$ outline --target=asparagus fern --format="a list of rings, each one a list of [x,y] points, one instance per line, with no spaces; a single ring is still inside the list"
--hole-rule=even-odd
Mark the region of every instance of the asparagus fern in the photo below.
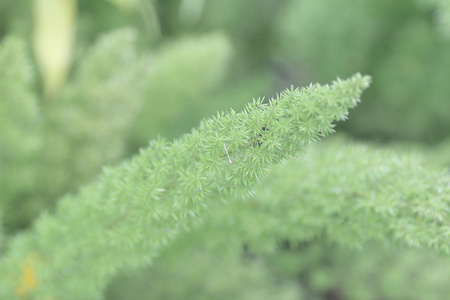
[[[18,236],[9,243],[9,251],[1,261],[1,296],[8,299],[32,297],[39,299],[51,298],[78,299],[98,299],[105,284],[119,270],[149,264],[162,248],[177,236],[201,223],[203,212],[212,201],[245,198],[254,194],[253,187],[267,175],[270,167],[302,153],[306,146],[333,132],[333,122],[347,118],[348,110],[356,105],[363,90],[368,87],[371,78],[357,74],[348,80],[337,80],[331,85],[312,85],[308,88],[287,90],[267,103],[260,99],[254,100],[240,113],[231,110],[205,120],[189,134],[171,143],[161,139],[153,141],[150,146],[129,161],[117,167],[107,168],[94,184],[86,186],[76,195],[69,195],[61,199],[54,215],[44,214],[37,221],[33,229]]]

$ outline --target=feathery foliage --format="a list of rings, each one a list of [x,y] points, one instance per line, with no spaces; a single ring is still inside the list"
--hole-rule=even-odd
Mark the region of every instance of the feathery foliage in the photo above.
[[[266,176],[269,167],[303,152],[306,146],[333,132],[333,121],[346,119],[349,109],[356,105],[362,92],[369,84],[371,78],[357,74],[346,81],[338,80],[330,86],[315,85],[301,90],[287,90],[267,105],[261,99],[252,101],[241,114],[231,111],[203,121],[197,129],[170,144],[162,140],[157,140],[130,161],[116,168],[106,168],[96,183],[83,188],[78,195],[66,196],[60,201],[55,215],[43,214],[32,229],[9,242],[9,252],[2,260],[1,267],[3,280],[0,291],[5,298],[13,299],[18,293],[23,296],[33,295],[38,298],[54,297],[69,299],[95,299],[99,297],[101,289],[117,269],[130,268],[149,263],[162,247],[182,232],[201,222],[201,213],[213,198],[230,199],[244,198],[254,194],[253,186]],[[29,268],[33,271],[34,286],[29,287]]]
[[[134,47],[134,33],[130,30],[118,30],[104,37],[90,49],[73,80],[65,86],[58,98],[40,108],[31,83],[32,68],[28,61],[23,42],[15,38],[9,38],[2,43],[1,64],[5,79],[1,82],[2,102],[1,117],[2,131],[1,147],[2,167],[0,171],[2,190],[2,208],[8,231],[23,227],[33,219],[43,207],[49,207],[62,193],[72,190],[76,185],[92,178],[103,164],[114,162],[123,155],[125,136],[140,102],[137,96],[139,92],[139,78],[143,72],[142,65],[137,66],[137,59]],[[127,88],[133,83],[133,88]]]
[[[231,201],[227,203],[213,203],[207,213],[207,217],[201,227],[171,245],[151,268],[138,275],[117,278],[118,282],[125,282],[125,290],[113,285],[108,294],[108,299],[133,299],[133,293],[120,297],[127,290],[138,290],[150,298],[159,299],[168,293],[183,294],[189,299],[209,295],[219,283],[227,280],[221,274],[235,273],[227,277],[240,277],[239,263],[244,267],[256,263],[267,272],[272,272],[278,278],[288,277],[283,282],[290,282],[296,271],[310,277],[310,288],[316,293],[344,286],[348,287],[343,291],[349,299],[372,299],[377,295],[382,298],[395,293],[397,298],[406,298],[418,292],[422,295],[435,295],[438,300],[448,289],[445,279],[450,265],[443,258],[449,256],[450,212],[450,174],[423,168],[419,155],[398,155],[388,149],[376,149],[363,145],[352,144],[346,139],[332,139],[309,148],[306,154],[299,159],[289,160],[274,168],[268,177],[257,185],[254,198],[243,201]],[[259,278],[257,282],[249,281],[247,287],[226,283],[231,291],[241,291],[236,295],[246,295],[261,281],[275,291],[279,289],[268,278]],[[397,259],[399,266],[396,270],[405,276],[403,280],[383,262],[383,258],[389,260],[386,245],[396,245],[390,250]],[[420,272],[426,261],[430,260],[429,272],[413,279],[417,286],[411,289],[406,279],[408,272]],[[370,265],[363,270],[371,275],[380,267],[380,282],[357,279],[358,269],[364,268],[364,264]],[[294,295],[287,294],[288,299],[308,299],[306,286],[302,291],[297,289]],[[388,288],[389,281],[397,282],[402,288],[394,291]],[[177,288],[171,291],[173,277],[178,278]],[[438,277],[426,284],[425,275]],[[242,258],[240,248],[246,244],[246,254]],[[429,249],[436,251],[440,258],[424,251]],[[195,296],[190,291],[191,287],[200,287]],[[404,250],[412,247],[421,248],[422,252]],[[358,254],[348,248],[365,249]],[[261,257],[266,257],[272,266],[268,267]],[[351,270],[352,276],[337,275]],[[195,257],[202,257],[203,264],[199,261]],[[437,289],[431,293],[430,285]],[[293,291],[284,286],[281,290]],[[380,291],[375,291],[377,286],[382,287]]]
[[[24,43],[16,37],[7,37],[0,45],[0,124],[0,210],[3,214],[5,222],[9,223],[16,217],[20,218],[16,212],[17,206],[16,199],[29,196],[30,191],[36,188],[38,173],[37,159],[43,144],[40,129],[42,125],[41,113],[32,90],[34,75],[27,57]]]
[[[288,239],[294,242],[305,242],[317,239],[323,239],[348,247],[360,249],[366,243],[392,244],[433,250],[442,255],[450,255],[450,174],[446,171],[433,171],[423,167],[420,156],[414,155],[399,155],[387,150],[375,150],[363,145],[355,145],[347,146],[345,140],[337,142],[326,142],[312,148],[301,159],[288,161],[274,169],[268,178],[262,182],[255,197],[244,202],[238,201],[211,209],[211,219],[206,220],[206,232],[200,235],[209,241],[214,240],[214,236],[219,230],[226,241],[236,241],[238,245],[245,243],[249,245],[256,244],[250,249],[274,249],[278,241]]]
[[[87,50],[72,77],[56,98],[39,108],[35,89],[31,85],[32,66],[28,62],[24,44],[15,37],[4,41],[2,58],[5,72],[2,90],[4,96],[2,126],[4,132],[2,140],[2,167],[0,171],[2,190],[2,205],[8,232],[25,226],[44,208],[51,207],[58,197],[79,185],[91,181],[103,165],[118,162],[131,147],[126,144],[143,145],[144,131],[147,135],[168,119],[172,107],[187,99],[202,98],[210,88],[220,82],[231,50],[226,38],[218,34],[184,40],[163,48],[162,54],[139,57],[136,50],[136,31],[129,29],[119,29],[103,36]],[[193,102],[184,111],[194,110],[204,104],[204,100]],[[184,127],[190,126],[185,119],[179,118]],[[132,128],[138,138],[129,137]],[[148,124],[156,126],[149,129]],[[180,78],[174,79],[176,73]],[[159,104],[162,98],[164,105]]]
[[[65,14],[38,9],[27,1],[0,0],[0,223],[0,299],[166,299],[257,298],[333,300],[438,299],[448,298],[449,172],[433,171],[430,166],[450,166],[449,112],[449,5],[447,0],[301,0],[155,1],[118,0],[104,1],[72,0],[71,12],[76,16],[76,42],[65,49],[74,55],[68,77],[58,76],[64,83],[50,98],[45,99],[46,72],[42,65],[33,67],[43,56],[50,57],[53,50],[41,52],[36,47],[45,35],[58,44],[69,37],[70,31],[58,38],[38,25],[47,12],[57,19]],[[218,110],[240,110],[253,95],[271,95],[289,85],[299,86],[359,72],[371,74],[375,82],[348,122],[340,123],[337,129],[360,139],[394,140],[389,150],[369,145],[349,145],[350,139],[330,141],[310,148],[303,160],[292,159],[308,144],[331,130],[318,121],[329,114],[312,100],[338,94],[337,89],[317,86],[299,93],[310,109],[300,113],[311,117],[292,120],[285,102],[288,91],[271,102],[257,100],[240,114],[231,111],[206,120],[189,135],[170,143],[166,140],[188,132],[198,121]],[[164,136],[136,155],[137,150],[157,135]],[[438,145],[418,145],[417,141],[442,142]],[[419,149],[426,154],[426,162],[414,153]],[[33,42],[35,58],[29,58]],[[61,60],[51,59],[60,68]]]

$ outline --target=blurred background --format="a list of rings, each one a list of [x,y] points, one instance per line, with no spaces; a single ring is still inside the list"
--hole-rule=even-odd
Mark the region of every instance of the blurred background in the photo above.
[[[450,2],[443,0],[189,0],[43,0],[25,1],[1,0],[0,9],[0,187],[2,231],[0,245],[11,235],[28,227],[42,210],[51,210],[58,198],[95,178],[104,164],[115,164],[133,155],[151,139],[162,136],[172,139],[189,132],[203,118],[230,107],[238,111],[253,98],[274,96],[284,88],[308,85],[312,82],[328,83],[338,77],[345,78],[357,72],[372,75],[373,83],[347,121],[337,125],[337,131],[359,141],[389,145],[402,151],[423,152],[432,166],[450,167]],[[449,265],[440,258],[420,251],[382,249],[375,246],[367,251],[357,253],[318,242],[293,246],[284,244],[276,255],[221,258],[199,250],[191,243],[185,241],[163,256],[152,268],[118,278],[104,295],[106,299],[409,299],[445,299],[450,293],[447,283],[450,278]]]

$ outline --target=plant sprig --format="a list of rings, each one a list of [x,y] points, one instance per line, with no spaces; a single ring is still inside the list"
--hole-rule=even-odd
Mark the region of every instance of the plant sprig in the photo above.
[[[253,187],[266,176],[271,166],[302,153],[306,146],[333,132],[333,122],[347,118],[348,110],[356,105],[362,92],[370,84],[370,77],[357,74],[346,80],[337,80],[331,85],[314,85],[301,89],[288,89],[267,103],[260,99],[254,100],[240,113],[231,110],[205,120],[189,134],[170,143],[162,139],[156,140],[130,160],[115,168],[105,168],[103,173],[94,184],[83,187],[77,195],[69,195],[61,199],[54,215],[45,214],[38,219],[33,229],[12,240],[8,254],[1,261],[0,295],[6,299],[13,299],[19,295],[13,290],[27,285],[24,273],[33,274],[35,285],[22,293],[26,297],[68,299],[100,299],[102,289],[111,277],[120,270],[149,264],[163,247],[183,232],[191,229],[202,222],[202,213],[211,201],[244,198],[254,195]],[[225,143],[234,163],[229,163],[224,148]]]

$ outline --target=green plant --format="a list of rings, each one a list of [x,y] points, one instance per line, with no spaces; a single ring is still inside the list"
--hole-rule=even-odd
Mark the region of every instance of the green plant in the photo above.
[[[282,12],[278,15],[276,53],[280,61],[297,76],[307,81],[329,80],[339,74],[346,76],[357,71],[372,74],[375,83],[367,93],[365,101],[355,110],[352,118],[340,128],[357,137],[396,140],[417,140],[429,142],[441,141],[448,136],[450,124],[447,112],[450,111],[450,104],[448,100],[449,86],[445,79],[449,77],[450,51],[450,39],[441,32],[448,31],[448,4],[444,5],[442,1],[415,1],[409,0],[391,1],[387,0],[375,1],[365,0],[361,1],[349,0],[342,1],[330,0],[321,1],[307,0],[294,0],[289,2]],[[440,20],[436,23],[436,14]]]
[[[0,5],[0,299],[263,299],[368,300],[391,299],[445,299],[449,293],[449,172],[441,168],[449,165],[448,112],[448,4],[443,0],[358,1],[354,0],[267,0],[229,1],[155,0],[141,1],[35,0],[36,4],[64,4],[59,6],[31,6],[30,2],[5,0]],[[354,106],[370,79],[360,75],[325,86],[316,85],[275,95],[281,89],[348,76],[357,72],[372,74],[374,82],[347,122],[332,124]],[[352,136],[332,138],[310,146],[334,129]],[[366,142],[374,137],[395,142],[388,146]],[[268,96],[246,105],[256,95]],[[442,142],[439,146],[416,141]],[[55,55],[65,54],[62,62]]]
[[[60,200],[55,216],[45,214],[38,219],[32,231],[20,235],[9,243],[10,251],[2,261],[4,298],[13,298],[14,294],[25,297],[35,293],[37,297],[78,298],[97,298],[108,279],[118,269],[134,267],[149,263],[166,243],[179,234],[202,220],[201,213],[210,201],[215,198],[233,199],[244,198],[254,194],[252,187],[267,174],[269,166],[301,153],[306,146],[331,133],[334,120],[346,119],[348,109],[355,106],[363,89],[367,88],[370,78],[356,75],[347,81],[338,80],[331,86],[316,85],[302,90],[287,90],[268,104],[263,104],[262,100],[254,100],[241,114],[231,111],[206,120],[200,124],[199,128],[170,145],[162,140],[157,140],[130,161],[119,167],[106,169],[96,183],[86,187],[76,196],[67,196]]]
[[[311,146],[300,158],[287,161],[273,168],[268,177],[259,183],[255,190],[255,196],[244,201],[231,200],[226,203],[217,202],[211,203],[204,222],[196,231],[178,239],[147,270],[120,276],[110,287],[108,299],[138,299],[143,293],[150,298],[163,299],[168,292],[177,300],[182,294],[187,299],[227,294],[216,286],[223,282],[228,287],[227,292],[236,294],[229,298],[251,293],[255,287],[263,286],[288,299],[309,299],[308,295],[316,295],[320,299],[326,299],[326,293],[337,293],[346,299],[412,298],[423,299],[432,296],[439,298],[448,293],[449,289],[447,284],[449,247],[448,238],[450,221],[448,215],[450,204],[450,173],[424,168],[417,154],[400,155],[389,149],[352,143],[347,138],[337,137]],[[260,278],[252,280],[242,275],[242,268],[254,268],[254,264],[262,268]],[[246,282],[245,287],[239,287],[232,282],[227,282],[227,277],[238,278]],[[300,277],[304,285],[291,285],[294,277]],[[269,270],[279,282],[263,277]],[[175,288],[170,288],[175,277],[178,282]],[[135,296],[130,290],[139,291]]]

